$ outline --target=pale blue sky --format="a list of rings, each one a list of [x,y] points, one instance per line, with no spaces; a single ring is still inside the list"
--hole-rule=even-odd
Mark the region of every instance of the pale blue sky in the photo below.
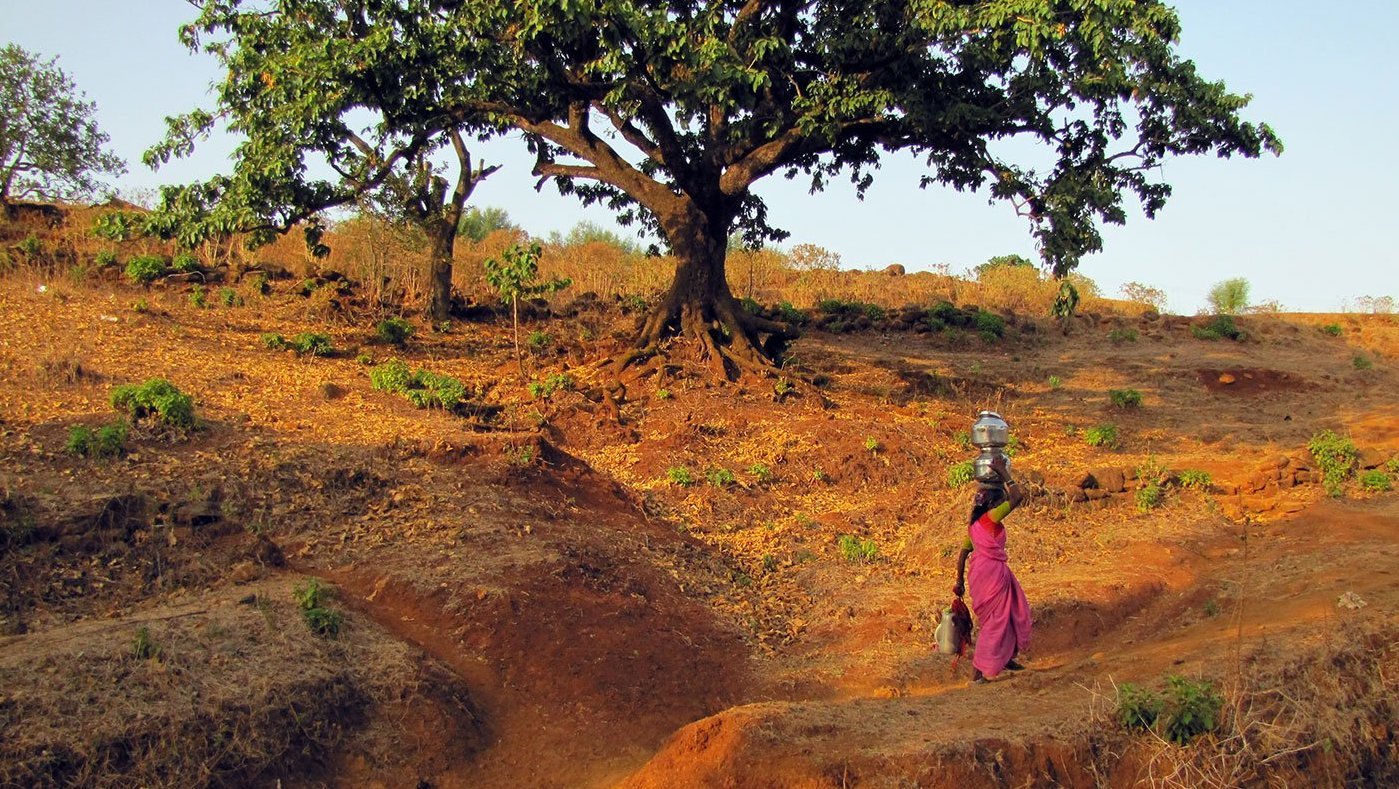
[[[1276,299],[1291,311],[1336,311],[1363,295],[1399,297],[1391,192],[1399,176],[1392,142],[1399,124],[1399,68],[1392,56],[1392,31],[1399,29],[1399,4],[1391,0],[1344,0],[1323,9],[1301,0],[1184,0],[1176,4],[1183,24],[1182,54],[1195,60],[1206,78],[1224,80],[1233,91],[1255,95],[1246,117],[1271,123],[1287,145],[1283,157],[1257,160],[1179,159],[1165,165],[1164,176],[1176,194],[1154,222],[1134,212],[1126,227],[1105,229],[1105,251],[1087,258],[1079,270],[1097,281],[1106,295],[1116,295],[1122,282],[1137,281],[1166,290],[1172,311],[1190,313],[1202,308],[1209,286],[1231,276],[1250,280],[1254,302]],[[163,117],[210,104],[206,89],[218,76],[210,60],[189,54],[177,41],[176,28],[196,13],[185,0],[0,0],[0,42],[12,42],[45,57],[53,56],[98,108],[99,122],[131,170],[120,184],[124,192],[208,175],[225,166],[229,144],[217,141],[189,159],[153,173],[140,164],[141,153],[163,135]],[[913,271],[946,262],[957,272],[1004,253],[1036,257],[1029,232],[1007,204],[988,205],[984,197],[940,189],[918,190],[918,164],[908,156],[890,157],[863,203],[843,180],[816,196],[776,175],[760,187],[775,222],[793,233],[789,243],[814,243],[839,253],[849,267],[880,267],[897,261]],[[485,146],[480,155],[505,167],[478,188],[472,203],[500,207],[535,236],[568,229],[581,219],[610,224],[608,213],[533,187],[529,157],[508,139]]]

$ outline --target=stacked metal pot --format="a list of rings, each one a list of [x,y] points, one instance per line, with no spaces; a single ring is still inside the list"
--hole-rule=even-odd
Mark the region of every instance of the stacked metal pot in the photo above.
[[[979,449],[979,453],[973,462],[976,481],[984,486],[997,486],[1001,484],[1000,477],[992,467],[993,461],[998,457],[1004,459],[1008,470],[1010,459],[1005,453],[1005,448],[1010,441],[1009,425],[998,413],[987,410],[980,412],[971,429],[971,443]]]

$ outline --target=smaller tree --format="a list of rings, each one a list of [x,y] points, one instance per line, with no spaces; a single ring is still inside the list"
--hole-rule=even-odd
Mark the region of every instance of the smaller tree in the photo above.
[[[1034,263],[1028,259],[1016,254],[993,256],[985,262],[977,266],[973,270],[978,280],[983,279],[985,274],[998,268],[1019,267],[1034,267]]]
[[[122,175],[127,169],[120,158],[102,149],[110,138],[99,130],[94,117],[96,103],[86,102],[69,77],[56,64],[56,59],[44,61],[12,43],[0,49],[0,205],[9,213],[12,198],[36,198],[48,200],[75,200],[89,197],[100,186],[99,175]]]
[[[1159,312],[1164,309],[1167,301],[1166,293],[1161,289],[1149,286],[1133,281],[1124,284],[1121,288],[1121,292],[1124,298],[1129,301],[1149,306]]]
[[[1207,296],[1208,305],[1214,314],[1229,315],[1237,315],[1243,313],[1249,305],[1249,293],[1250,285],[1246,278],[1234,278],[1217,283],[1209,292]]]
[[[473,207],[464,212],[459,222],[458,229],[458,235],[466,237],[475,242],[481,242],[493,232],[499,230],[519,230],[518,226],[511,221],[506,210],[498,207]]]
[[[521,375],[525,372],[519,346],[518,315],[518,302],[521,297],[531,297],[559,291],[571,284],[569,279],[553,279],[542,282],[538,280],[538,262],[543,250],[538,243],[531,242],[527,245],[515,244],[505,249],[499,258],[488,258],[483,263],[488,284],[496,290],[503,300],[511,303],[514,351]]]

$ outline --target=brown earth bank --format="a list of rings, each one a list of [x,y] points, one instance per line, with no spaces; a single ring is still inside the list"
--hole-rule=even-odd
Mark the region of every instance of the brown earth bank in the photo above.
[[[193,307],[189,282],[144,290],[23,271],[0,278],[0,617],[0,783],[7,785],[146,785],[729,786],[1220,785],[1298,783],[1383,785],[1395,781],[1393,659],[1399,608],[1399,499],[1350,479],[1331,497],[1309,442],[1324,429],[1352,438],[1375,489],[1399,448],[1394,369],[1399,323],[1391,316],[1262,315],[1239,318],[1245,340],[1198,340],[1188,318],[1129,313],[1085,316],[1068,332],[1010,315],[1003,339],[891,320],[854,330],[813,329],[792,347],[785,378],[719,385],[681,365],[648,367],[611,400],[599,361],[622,346],[636,318],[597,301],[527,324],[550,339],[518,368],[508,326],[487,309],[441,333],[422,326],[402,349],[379,342],[347,286],[334,310],[285,281],[228,305]],[[1009,522],[1011,562],[1036,611],[1027,671],[975,688],[931,646],[936,613],[948,600],[970,492],[956,475],[972,417],[985,406],[1005,414],[1018,441],[1012,466],[1031,494]],[[136,423],[121,457],[87,460],[65,450],[72,428],[112,422],[111,387],[162,376],[193,396],[200,423],[188,436]],[[1182,747],[1124,728],[1116,716],[1119,686],[1164,687],[1170,674],[1212,683],[1225,702],[1215,733]],[[464,382],[471,409],[424,409],[373,387],[368,372],[391,357]],[[327,586],[325,609],[344,617],[334,637],[314,633],[296,591],[314,577]],[[326,333],[337,351],[323,357],[267,349],[263,334]],[[1140,392],[1140,407],[1114,406],[1112,390]]]

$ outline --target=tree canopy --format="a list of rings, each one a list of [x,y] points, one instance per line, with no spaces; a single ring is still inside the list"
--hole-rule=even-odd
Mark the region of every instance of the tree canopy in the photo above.
[[[100,176],[124,174],[125,166],[119,157],[102,149],[109,139],[96,125],[94,103],[85,101],[71,79],[57,66],[56,59],[44,60],[11,43],[0,49],[0,205],[9,205],[11,198],[37,198],[49,200],[74,200],[90,197],[100,185]]]
[[[717,369],[762,367],[779,349],[758,340],[788,337],[787,328],[741,311],[723,278],[729,233],[740,232],[751,244],[783,238],[752,185],[775,172],[809,178],[813,190],[842,175],[867,190],[885,151],[909,150],[923,157],[922,185],[985,191],[1028,219],[1046,265],[1061,276],[1102,245],[1099,224],[1125,222],[1128,194],[1151,216],[1164,206],[1171,188],[1156,177],[1158,164],[1177,154],[1256,155],[1282,148],[1271,129],[1239,117],[1249,100],[1204,77],[1175,51],[1181,30],[1175,11],[1156,0],[718,0],[544,0],[528,3],[487,0],[274,0],[248,7],[238,0],[208,0],[192,30],[225,37],[212,46],[231,66],[224,101],[266,104],[269,140],[311,140],[335,166],[363,180],[393,157],[386,148],[346,146],[343,121],[301,109],[307,102],[382,107],[401,148],[424,145],[419,134],[451,122],[520,129],[536,157],[535,174],[583,200],[611,205],[623,222],[640,222],[661,235],[679,260],[675,282],[640,334],[637,356],[646,356],[669,334],[687,334]],[[284,189],[330,190],[307,181],[300,157],[257,156],[269,165],[221,187],[225,198],[251,190],[285,196]],[[288,86],[329,72],[333,89],[309,96]],[[278,51],[295,47],[308,56],[285,69]]]

